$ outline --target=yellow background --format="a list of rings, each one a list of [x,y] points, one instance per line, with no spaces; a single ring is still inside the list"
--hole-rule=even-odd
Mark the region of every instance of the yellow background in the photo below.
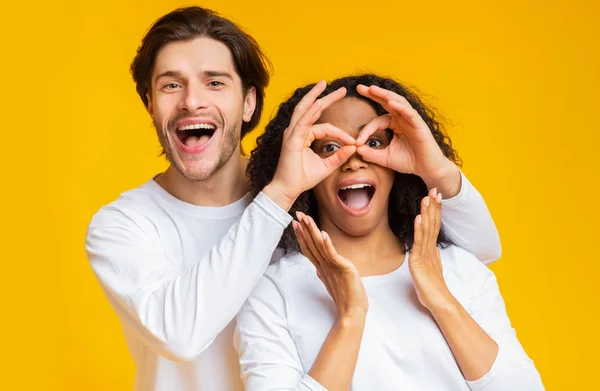
[[[451,121],[450,133],[465,163],[464,171],[485,197],[502,237],[503,258],[492,267],[498,276],[511,318],[525,348],[536,363],[548,390],[598,390],[599,315],[598,296],[598,185],[600,58],[598,1],[396,1],[212,1],[202,2],[240,24],[257,39],[276,67],[260,129],[243,141],[247,151],[277,105],[297,86],[358,71],[372,71],[392,75],[418,87]],[[117,320],[91,272],[84,253],[85,228],[94,212],[126,190],[137,186],[165,167],[151,123],[136,93],[127,68],[145,31],[156,18],[183,3],[166,0],[79,2],[13,1],[2,6],[0,61],[2,128],[1,254],[2,340],[2,390],[132,390],[134,370]]]

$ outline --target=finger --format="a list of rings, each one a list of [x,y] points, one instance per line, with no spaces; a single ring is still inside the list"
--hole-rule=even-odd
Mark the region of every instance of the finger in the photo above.
[[[320,263],[312,253],[307,244],[303,230],[301,224],[293,219],[292,224],[302,253],[315,267],[318,275],[323,275],[322,269],[322,265]],[[321,277],[318,278],[322,279]]]
[[[388,162],[388,151],[385,149],[374,149],[366,145],[362,145],[355,150],[362,156],[365,161],[369,162],[385,167],[389,167]]]
[[[314,244],[322,259],[328,262],[328,258],[323,239],[322,232],[318,228],[312,217],[306,215],[306,222],[308,227],[309,233]]]
[[[424,121],[418,112],[409,105],[404,105],[396,100],[392,100],[388,102],[388,107],[396,113],[400,115],[403,121],[411,128],[416,128],[424,124],[426,125]]]
[[[313,255],[315,256],[316,260],[324,266],[328,263],[324,256],[319,251],[315,242],[315,233],[311,232],[310,223],[307,216],[300,212],[300,223],[304,236],[307,246]],[[320,231],[316,230],[319,232],[316,235],[320,236]]]
[[[375,102],[381,105],[386,111],[390,112],[391,110],[388,103],[389,99],[373,94],[373,86],[368,87],[364,86],[364,88],[360,88],[360,90],[357,86],[357,91],[362,95]]]
[[[302,253],[303,255],[313,262],[312,259],[314,256],[310,250],[308,246],[302,229],[301,224],[294,220],[293,219],[292,224],[292,225]]]
[[[429,236],[430,232],[429,227],[430,223],[429,216],[429,209],[430,199],[428,194],[421,201],[421,216],[422,234],[423,246],[426,246],[429,242]]]
[[[322,124],[312,125],[310,128],[313,136],[311,140],[310,139],[311,144],[314,139],[321,139],[326,137],[335,139],[340,141],[347,145],[355,145],[356,140],[345,131],[328,123],[320,123]]]
[[[333,155],[332,155],[322,160],[326,168],[326,175],[325,177],[332,173],[336,170],[350,158],[356,151],[356,146],[352,145],[347,145],[337,150]]]
[[[391,113],[393,112],[405,121],[409,128],[415,128],[425,126],[427,126],[422,118],[416,110],[411,105],[405,97],[396,93],[377,86],[371,86],[369,87],[363,86],[359,89],[357,86],[357,90],[365,96],[383,106],[385,110]]]
[[[293,129],[299,132],[304,133],[306,127],[314,124],[321,116],[324,110],[325,110],[337,101],[343,98],[346,94],[346,89],[342,87],[337,90],[315,101],[298,120],[294,125]],[[354,143],[353,139],[352,143]]]
[[[292,129],[294,128],[297,122],[305,113],[317,99],[322,92],[326,89],[326,82],[322,80],[317,83],[300,101],[295,108],[290,121],[289,128]]]
[[[346,96],[347,91],[345,87],[341,87],[336,90],[319,99],[320,100],[322,101],[322,110],[324,110],[330,106],[334,103],[342,99]]]
[[[368,97],[373,100],[383,105],[385,103],[387,104],[391,100],[395,100],[400,102],[404,105],[411,106],[407,99],[403,96],[397,93],[383,88],[375,85],[368,86],[362,85],[357,86],[357,91],[362,95]]]
[[[430,190],[428,195],[429,199],[428,216],[429,220],[430,234],[430,239],[434,240],[437,238],[436,225],[437,215],[436,217],[437,207],[437,188],[434,187]]]
[[[421,215],[417,215],[414,221],[414,236],[412,249],[412,253],[416,254],[420,254],[422,250],[423,244],[423,236],[422,217]]]
[[[360,132],[356,140],[356,145],[359,146],[363,145],[376,131],[386,129],[390,127],[392,117],[388,114],[380,116],[374,118],[366,124]]]
[[[435,228],[434,226],[436,237],[440,235],[439,234],[441,227],[441,222],[442,202],[442,194],[438,193],[436,197],[436,209],[435,213],[436,217],[435,222]]]
[[[343,268],[341,269],[346,269],[352,266],[348,260],[340,256],[333,245],[331,239],[327,233],[323,231],[323,235],[325,246],[326,251],[329,258],[332,262],[334,264],[338,267]]]
[[[320,110],[322,103],[320,100],[317,100],[304,112],[292,128],[291,124],[287,129],[291,129],[290,132],[290,137],[293,137],[304,140],[307,131],[309,131],[310,125],[314,124],[319,117]]]

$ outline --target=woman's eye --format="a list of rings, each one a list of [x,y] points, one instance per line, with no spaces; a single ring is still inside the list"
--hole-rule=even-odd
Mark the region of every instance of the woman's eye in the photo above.
[[[366,145],[370,147],[371,148],[377,148],[382,146],[384,144],[380,141],[375,139],[371,139],[367,141]]]
[[[327,144],[322,147],[322,151],[326,153],[332,153],[339,149],[340,148],[336,145],[332,144]]]

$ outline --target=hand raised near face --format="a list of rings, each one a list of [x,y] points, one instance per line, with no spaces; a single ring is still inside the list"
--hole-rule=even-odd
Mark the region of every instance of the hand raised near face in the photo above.
[[[273,180],[269,186],[279,192],[280,198],[284,200],[278,203],[287,210],[301,193],[312,188],[344,163],[356,151],[355,140],[344,131],[328,123],[315,124],[320,117],[323,111],[344,97],[346,93],[345,88],[341,88],[321,98],[317,98],[326,88],[325,82],[319,82],[303,98],[296,106],[289,125],[284,132],[280,158]],[[315,139],[320,139],[325,137],[339,140],[344,146],[331,155],[325,158],[318,156],[310,147]]]
[[[389,113],[372,119],[361,131],[356,143],[359,152],[365,160],[387,167],[401,173],[414,174],[420,176],[429,186],[449,175],[453,175],[453,185],[460,185],[458,167],[451,161],[445,157],[433,136],[431,130],[420,115],[411,105],[406,98],[396,93],[377,86],[369,86],[359,85],[356,90],[362,95],[380,104]],[[391,129],[394,134],[392,139],[387,148],[379,149],[372,149],[365,144],[371,135],[378,130]],[[452,194],[459,189],[451,189]]]

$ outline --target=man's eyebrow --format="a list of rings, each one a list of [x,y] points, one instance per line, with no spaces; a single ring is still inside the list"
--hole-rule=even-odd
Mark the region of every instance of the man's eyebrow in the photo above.
[[[223,71],[219,71],[207,70],[202,72],[203,76],[208,77],[223,77],[233,80],[233,77],[231,73]]]
[[[155,84],[160,78],[165,77],[180,77],[181,75],[181,73],[177,71],[166,71],[157,75],[154,80]]]
[[[223,71],[206,70],[201,73],[203,77],[224,77],[233,80],[233,76],[231,73]],[[182,76],[181,72],[171,70],[160,73],[156,76],[154,80],[155,84],[161,77],[180,77]]]

